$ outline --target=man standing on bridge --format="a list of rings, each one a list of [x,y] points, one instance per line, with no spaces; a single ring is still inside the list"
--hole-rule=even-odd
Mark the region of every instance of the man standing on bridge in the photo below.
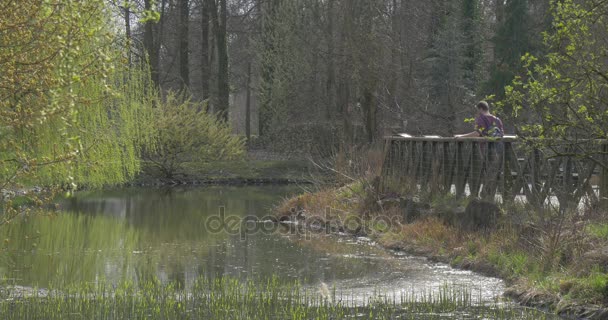
[[[475,120],[475,131],[466,134],[458,135],[454,136],[458,138],[475,137],[487,137],[502,138],[504,135],[504,127],[502,121],[497,117],[489,113],[490,109],[488,103],[484,101],[477,103],[478,115]]]

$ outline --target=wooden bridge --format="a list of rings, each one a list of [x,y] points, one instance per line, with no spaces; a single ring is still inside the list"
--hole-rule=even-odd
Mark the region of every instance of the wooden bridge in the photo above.
[[[608,197],[608,141],[585,141],[601,152],[583,156],[578,154],[572,148],[572,143],[540,149],[514,136],[506,136],[502,138],[450,138],[434,136],[414,137],[404,134],[385,138],[386,144],[381,183],[382,190],[413,187],[434,193],[452,193],[459,197],[477,197],[505,202],[513,202],[519,197],[534,205],[554,204],[564,208],[570,205],[584,203],[590,205],[606,204]]]

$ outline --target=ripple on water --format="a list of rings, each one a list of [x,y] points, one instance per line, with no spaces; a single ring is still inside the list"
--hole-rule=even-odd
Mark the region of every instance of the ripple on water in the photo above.
[[[427,259],[381,249],[368,237],[312,236],[261,233],[248,235],[215,232],[205,229],[205,220],[218,214],[218,208],[223,207],[226,214],[243,217],[253,212],[260,217],[267,215],[272,207],[287,196],[301,190],[276,187],[263,187],[154,190],[137,189],[91,192],[77,196],[63,207],[75,213],[64,213],[57,217],[28,224],[23,230],[33,233],[40,229],[42,236],[37,244],[36,254],[31,254],[31,242],[15,243],[14,264],[22,266],[32,265],[33,268],[10,269],[4,276],[18,278],[16,285],[46,287],[53,283],[92,282],[102,278],[114,282],[149,276],[155,276],[163,281],[182,281],[185,288],[197,277],[233,276],[240,278],[266,278],[276,276],[285,281],[298,280],[309,290],[317,291],[320,283],[324,283],[341,298],[363,304],[377,294],[396,298],[426,295],[443,291],[447,286],[469,290],[472,298],[481,303],[494,301],[504,290],[504,282],[467,271],[456,270],[444,264],[430,263]]]

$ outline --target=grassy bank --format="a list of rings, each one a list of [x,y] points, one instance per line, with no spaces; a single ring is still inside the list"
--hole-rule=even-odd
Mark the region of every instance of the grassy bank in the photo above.
[[[468,218],[465,213],[469,201],[431,194],[411,196],[412,192],[377,194],[371,184],[357,182],[338,189],[329,189],[310,194],[304,194],[286,201],[278,208],[281,219],[300,219],[304,224],[308,221],[320,222],[330,230],[369,236],[384,247],[429,257],[434,260],[449,263],[456,267],[472,270],[505,279],[510,287],[505,293],[523,304],[550,310],[563,316],[605,319],[608,302],[608,227],[598,215],[578,214],[557,217],[546,211],[541,219],[536,211],[519,203],[501,207],[495,220],[488,226],[481,228],[468,228],[458,220]]]

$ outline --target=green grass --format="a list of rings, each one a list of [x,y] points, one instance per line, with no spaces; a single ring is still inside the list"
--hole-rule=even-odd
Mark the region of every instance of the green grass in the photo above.
[[[365,194],[364,182],[360,181],[357,181],[357,182],[347,185],[337,190],[336,191],[336,199],[340,201],[347,199],[358,198],[363,197]]]
[[[604,240],[608,240],[608,224],[600,223],[596,223],[598,224],[590,224],[587,228],[587,232],[591,235]]]
[[[445,319],[449,318],[468,319],[547,319],[547,314],[496,304],[481,306],[475,304],[471,291],[445,285],[433,294],[406,294],[398,298],[391,295],[378,295],[372,298],[363,306],[338,296],[334,292],[323,295],[313,288],[304,288],[296,283],[280,283],[276,278],[263,281],[242,281],[232,278],[209,280],[200,277],[190,288],[183,290],[172,284],[163,285],[153,281],[142,284],[124,283],[116,287],[109,285],[83,285],[52,291],[47,295],[36,294],[30,297],[8,299],[10,292],[6,292],[0,303],[0,313],[4,319],[217,319],[342,319],[346,318],[363,319]]]

